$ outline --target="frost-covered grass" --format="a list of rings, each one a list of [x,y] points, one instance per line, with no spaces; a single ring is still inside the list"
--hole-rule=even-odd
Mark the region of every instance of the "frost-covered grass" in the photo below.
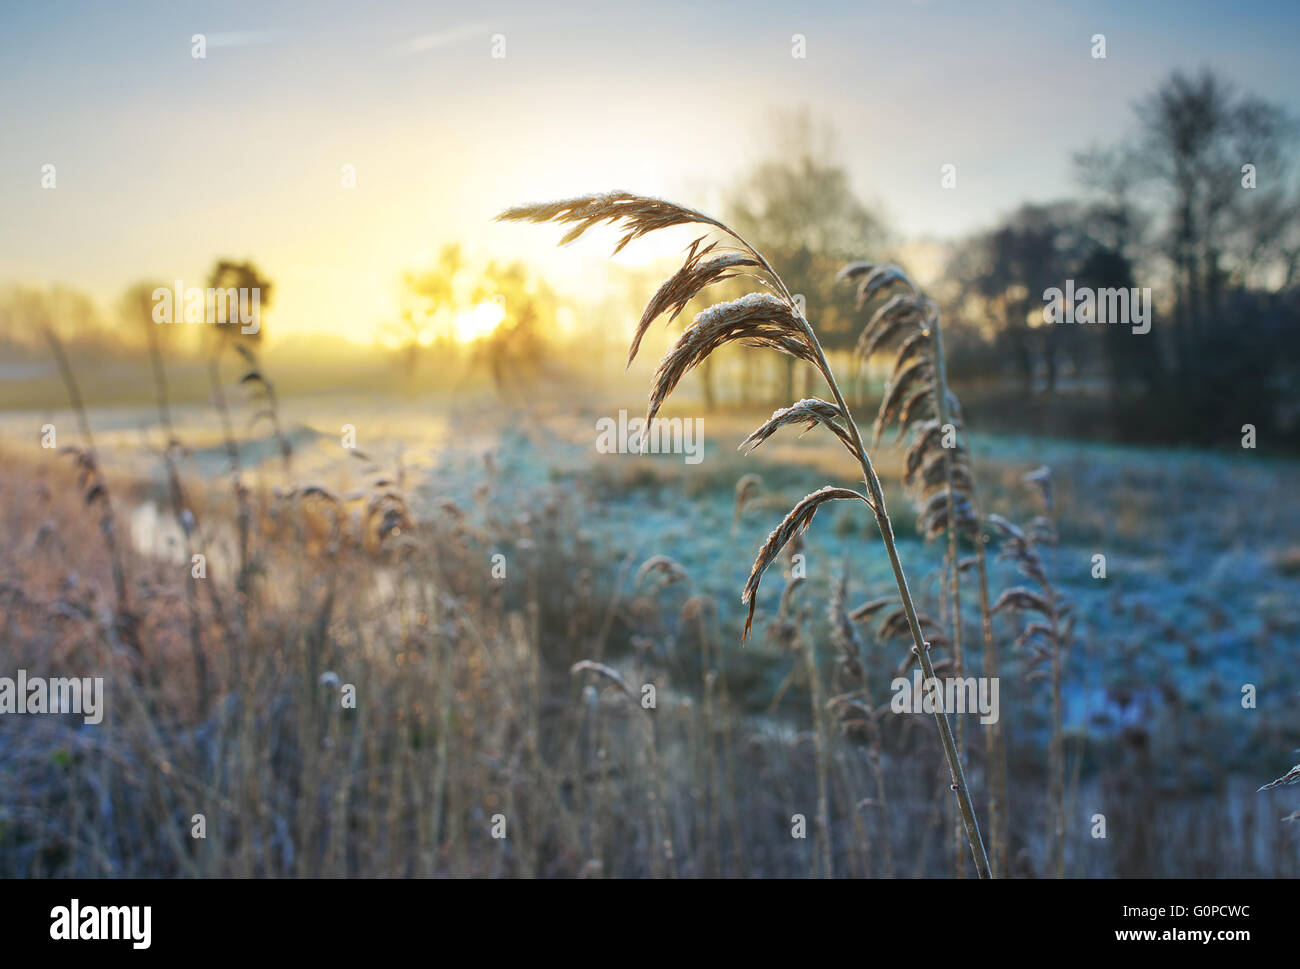
[[[596,453],[596,421],[632,404],[559,393],[523,404],[470,398],[455,406],[360,395],[287,398],[281,415],[295,448],[292,480],[277,463],[273,442],[241,424],[242,454],[259,501],[286,485],[316,482],[341,495],[366,488],[374,467],[401,473],[421,553],[403,568],[348,552],[332,562],[304,562],[283,536],[267,538],[253,642],[240,646],[204,604],[205,638],[221,676],[237,650],[251,651],[253,666],[227,682],[218,721],[195,722],[169,514],[151,411],[129,407],[91,412],[100,452],[134,546],[133,577],[160,675],[153,686],[114,673],[119,704],[100,734],[7,717],[0,726],[0,870],[96,873],[666,874],[670,863],[650,846],[668,830],[679,874],[806,874],[811,848],[788,837],[791,813],[812,813],[813,779],[808,690],[801,663],[764,634],[780,599],[780,582],[763,587],[751,644],[740,647],[741,592],[755,551],[795,499],[830,482],[852,484],[854,469],[827,435],[780,432],[750,457],[734,448],[769,412],[705,416],[705,459]],[[1054,468],[1060,536],[1055,579],[1080,616],[1066,680],[1070,874],[1296,874],[1296,844],[1286,791],[1255,793],[1299,743],[1300,511],[1291,494],[1300,463],[1239,453],[1163,450],[972,434],[971,447],[985,509],[1020,522],[1034,507],[1019,475],[1043,463]],[[0,665],[103,662],[94,611],[103,609],[104,564],[94,529],[59,458],[33,443],[46,420],[77,443],[67,414],[8,413],[0,421],[4,467],[0,610],[10,631]],[[998,617],[1017,874],[1039,873],[1045,853],[1047,692],[1024,678],[1010,615]],[[824,511],[805,535],[807,580],[798,600],[828,686],[833,672],[824,614],[832,576],[847,562],[851,605],[890,592],[892,576],[867,513],[848,507]],[[861,738],[834,736],[832,745],[834,862],[837,873],[881,874],[875,817],[855,818],[853,805],[870,792]],[[948,794],[931,771],[934,739],[925,717],[885,718],[891,809],[911,819],[940,816]],[[180,463],[202,525],[217,532],[231,509],[217,422],[206,408],[179,407],[175,421],[190,452]],[[937,614],[940,548],[920,541],[898,479],[899,452],[883,445],[875,454],[919,607]],[[601,659],[632,683],[659,687],[652,749],[633,710],[605,687],[595,707],[567,667],[579,658]],[[144,835],[192,812],[194,799],[225,798],[228,841],[211,855],[191,855],[185,841]],[[900,874],[951,872],[946,827],[893,824]],[[309,655],[370,698],[363,712],[335,721],[301,673]],[[888,703],[889,672],[905,657],[899,640],[882,647],[865,627],[877,705]],[[504,852],[473,825],[499,808],[523,821],[518,843]],[[686,568],[688,583],[635,583],[637,565],[664,554]],[[748,472],[764,484],[733,528],[734,484]],[[965,728],[974,786],[983,785],[983,748],[973,718]],[[1105,812],[1115,833],[1104,845],[1089,837],[1089,817]],[[302,790],[335,804],[339,815],[312,819]],[[664,786],[666,817],[645,813],[651,783]],[[974,609],[968,611],[968,670],[979,665]],[[993,565],[993,593],[1018,581],[1009,565]],[[340,445],[343,424],[355,427],[361,462]],[[509,576],[497,587],[489,572],[493,555],[504,554]],[[52,623],[27,613],[53,606],[72,614]],[[167,745],[172,774],[155,772],[159,741]],[[365,831],[383,847],[357,847],[347,830]],[[1092,578],[1095,554],[1106,555],[1106,579]],[[324,612],[330,569],[342,580]],[[1242,707],[1244,685],[1256,688],[1256,707]]]

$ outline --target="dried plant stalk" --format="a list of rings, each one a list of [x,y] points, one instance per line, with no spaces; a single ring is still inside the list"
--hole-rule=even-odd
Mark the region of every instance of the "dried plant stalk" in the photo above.
[[[866,495],[845,488],[827,488],[804,497],[772,533],[760,551],[741,601],[748,605],[746,634],[752,620],[761,573],[807,524],[824,501],[855,498],[864,501],[873,511],[892,569],[917,658],[927,679],[934,679],[934,667],[899,557],[880,482],[858,429],[815,332],[787,286],[768,261],[735,230],[704,213],[666,201],[616,191],[556,202],[510,208],[498,216],[498,220],[574,224],[560,244],[570,243],[596,224],[619,225],[624,233],[615,251],[651,230],[695,223],[719,232],[730,241],[700,249],[701,238],[690,245],[684,266],[659,290],[639,325],[629,361],[634,358],[644,327],[664,309],[682,306],[733,267],[749,267],[771,292],[755,292],[728,303],[717,304],[697,315],[658,365],[650,392],[647,426],[684,375],[722,346],[732,342],[771,348],[811,363],[823,376],[834,399],[825,412],[830,426],[837,424],[847,433],[846,445],[859,464],[866,487]],[[947,713],[938,708],[935,717],[965,833],[980,877],[990,877],[989,865]],[[725,265],[702,267],[702,257],[715,258],[735,252],[742,258]],[[889,279],[875,276],[869,283],[877,289]]]
[[[1023,530],[998,515],[989,515],[988,520],[1002,536],[1001,558],[1015,561],[1020,571],[1038,586],[1038,590],[1022,586],[1005,589],[991,610],[995,614],[1007,609],[1036,614],[1042,618],[1026,622],[1015,646],[1030,652],[1029,677],[1038,678],[1044,674],[1033,668],[1044,662],[1050,662],[1051,696],[1051,738],[1049,748],[1049,796],[1052,806],[1053,867],[1058,878],[1065,875],[1065,767],[1062,693],[1065,660],[1072,641],[1075,622],[1071,603],[1056,588],[1040,551],[1043,546],[1054,552],[1057,542],[1057,530],[1050,517],[1038,515]],[[1049,516],[1053,510],[1051,474],[1049,468],[1041,467],[1023,476],[1025,480],[1036,488]]]
[[[968,451],[958,436],[962,429],[961,407],[948,385],[941,321],[938,310],[899,266],[859,262],[843,267],[838,278],[856,281],[858,308],[894,288],[900,288],[874,311],[856,346],[860,362],[897,339],[898,343],[891,377],[877,415],[873,434],[877,440],[891,422],[897,420],[899,439],[911,434],[912,440],[904,458],[904,484],[915,494],[919,513],[918,526],[928,540],[944,534],[947,540],[945,582],[951,613],[954,676],[964,677],[961,581],[959,538],[963,532],[975,545],[983,652],[983,675],[996,678],[998,666],[987,580],[983,532]],[[1006,870],[1006,850],[1003,830],[1005,795],[1001,727],[997,722],[984,731],[989,780],[990,844],[996,871]],[[958,721],[956,738],[959,755],[962,751],[962,723]],[[932,417],[924,420],[927,405]],[[956,832],[959,853],[961,832]]]
[[[1300,783],[1300,764],[1298,764],[1282,776],[1260,787],[1257,792],[1261,792],[1274,789],[1280,786],[1287,786]]]
[[[876,793],[875,801],[880,817],[883,847],[884,870],[887,877],[893,877],[894,869],[889,829],[888,804],[884,779],[882,738],[878,722],[879,712],[872,705],[872,691],[862,646],[854,625],[855,619],[865,619],[876,610],[893,601],[893,597],[879,599],[857,608],[851,613],[846,610],[847,588],[848,583],[847,567],[833,583],[828,608],[828,616],[832,641],[841,651],[841,664],[848,678],[857,681],[860,700],[852,700],[852,694],[845,695],[848,705],[856,707],[862,715],[867,739],[868,755],[875,781]]]
[[[172,423],[165,369],[156,324],[146,323],[147,342],[157,396],[160,423],[166,439],[163,454],[170,505],[182,537],[184,561],[191,562],[193,557],[193,536],[196,526],[194,516],[186,500],[177,461],[177,453],[183,450]],[[185,588],[191,650],[194,662],[199,719],[207,719],[210,704],[208,667],[202,639],[197,580],[190,569],[185,572]]]
[[[76,415],[84,445],[80,448],[62,448],[62,452],[74,454],[79,468],[79,483],[83,489],[86,506],[98,505],[100,530],[109,559],[115,597],[115,609],[109,631],[116,641],[128,648],[134,659],[142,660],[143,656],[138,619],[130,601],[124,552],[120,543],[118,523],[104,477],[80,390],[60,340],[52,329],[46,328],[44,332],[69,395],[70,402]]]

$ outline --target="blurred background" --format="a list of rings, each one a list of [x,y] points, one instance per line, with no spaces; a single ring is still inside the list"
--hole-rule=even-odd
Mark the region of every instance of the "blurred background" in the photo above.
[[[810,367],[770,352],[726,346],[685,378],[663,415],[703,421],[704,459],[600,452],[599,421],[641,415],[654,363],[698,310],[755,288],[744,277],[715,287],[667,326],[655,323],[630,369],[626,349],[644,307],[699,231],[656,232],[611,256],[619,235],[602,227],[561,248],[562,229],[493,222],[507,206],[618,189],[667,198],[723,218],[757,247],[800,296],[864,429],[885,393],[892,360],[852,356],[869,314],[835,272],[853,259],[898,262],[937,304],[982,510],[1024,524],[1044,510],[1026,471],[1052,469],[1052,580],[1075,617],[1049,681],[1017,609],[996,613],[1002,729],[964,720],[969,779],[1002,876],[1294,876],[1300,868],[1293,791],[1256,789],[1294,764],[1300,726],[1300,532],[1295,501],[1300,413],[1292,392],[1300,362],[1300,72],[1293,51],[1300,14],[1290,4],[932,3],[559,5],[137,4],[50,3],[0,14],[0,211],[0,674],[104,676],[107,718],[0,716],[0,872],[7,875],[968,876],[932,719],[886,709],[907,645],[864,620],[850,649],[871,676],[849,716],[837,613],[889,594],[892,577],[869,513],[826,510],[804,537],[804,585],[769,574],[746,647],[740,594],[758,546],[802,494],[856,479],[833,438],[782,432],[749,457],[734,448],[776,408],[823,391]],[[944,545],[919,535],[892,432],[874,450],[919,605],[953,636]],[[1049,289],[1149,290],[1152,326],[1045,323]],[[160,294],[214,288],[257,294],[256,321],[158,322]],[[967,671],[986,666],[979,610],[966,600]],[[1025,581],[991,541],[990,598]]]

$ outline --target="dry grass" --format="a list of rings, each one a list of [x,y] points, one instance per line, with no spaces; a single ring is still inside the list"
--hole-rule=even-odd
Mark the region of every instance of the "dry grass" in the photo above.
[[[964,677],[961,577],[963,569],[960,548],[963,538],[971,542],[975,553],[971,561],[978,574],[984,677],[991,681],[998,676],[997,646],[993,634],[984,546],[987,540],[980,517],[969,451],[964,442],[961,406],[948,386],[941,321],[937,305],[924,295],[899,266],[856,262],[842,268],[839,279],[857,282],[857,309],[862,310],[883,294],[894,293],[874,310],[855,347],[855,357],[861,362],[892,344],[897,344],[891,373],[872,429],[874,443],[893,422],[898,426],[896,441],[911,438],[903,460],[902,480],[918,510],[918,528],[928,541],[946,535],[945,580],[954,676]],[[1005,754],[999,721],[984,730],[988,770],[991,867],[993,874],[1007,870],[1005,820]],[[957,872],[961,872],[962,830],[954,825]],[[963,725],[958,721],[955,741],[958,757],[963,757]]]
[[[1051,693],[1051,738],[1049,746],[1049,786],[1052,811],[1053,853],[1052,865],[1057,876],[1064,877],[1066,836],[1064,703],[1062,694],[1065,667],[1069,649],[1074,637],[1075,619],[1072,605],[1052,581],[1050,563],[1044,558],[1043,549],[1053,556],[1058,540],[1056,527],[1050,516],[1054,509],[1051,472],[1045,466],[1023,476],[1038,496],[1047,515],[1036,516],[1023,530],[996,514],[988,517],[1003,539],[1000,557],[1015,562],[1019,571],[1032,581],[1037,589],[1020,586],[1004,589],[993,607],[993,613],[1011,610],[1040,617],[1026,623],[1015,644],[1016,648],[1029,652],[1026,677],[1031,680],[1049,678]],[[1049,664],[1046,671],[1037,668],[1044,663]]]
[[[409,552],[372,558],[359,532],[366,499],[349,491],[350,457],[320,483],[352,510],[336,553],[309,558],[310,531],[268,531],[276,482],[248,477],[251,560],[246,629],[233,622],[236,571],[200,582],[202,631],[214,690],[211,715],[200,718],[188,638],[183,569],[122,547],[144,654],[139,662],[110,646],[114,598],[111,563],[96,530],[100,509],[85,506],[71,462],[13,451],[0,463],[0,667],[50,675],[104,675],[108,717],[97,729],[68,718],[0,717],[0,872],[21,876],[320,876],[801,877],[827,868],[837,876],[940,876],[951,871],[947,828],[934,826],[952,792],[932,765],[935,736],[924,719],[892,717],[869,697],[895,674],[900,652],[874,631],[899,606],[898,595],[847,587],[835,608],[860,599],[857,648],[838,640],[820,582],[789,581],[779,622],[798,626],[797,646],[779,636],[738,651],[741,615],[720,609],[711,590],[645,579],[641,595],[631,590],[640,559],[581,541],[588,485],[569,483],[528,493],[526,519],[497,493],[501,472],[483,465],[477,499],[409,501]],[[1086,875],[1297,875],[1294,828],[1256,784],[1201,793],[1170,773],[1189,760],[1180,742],[1213,750],[1215,729],[1173,708],[1164,718],[1094,750],[1079,800],[1104,804],[1115,823],[1110,841],[1093,842],[1077,824],[1066,828],[1071,874]],[[1011,876],[1051,873],[1053,844],[1039,833],[1051,811],[1040,744],[1024,733],[1012,748]],[[227,482],[180,464],[204,547],[225,529],[235,559],[237,504]],[[119,514],[148,496],[165,501],[165,484],[149,488],[119,473],[110,483]],[[814,727],[806,645],[815,646],[824,723]],[[637,697],[635,704],[606,676],[571,665],[600,654]],[[484,561],[500,548],[512,563],[503,583],[484,583]],[[790,816],[798,810],[810,818],[809,841],[790,838]],[[820,788],[825,795],[826,849],[814,838]],[[208,839],[189,837],[194,813],[207,815]],[[640,688],[657,686],[658,709],[640,709]],[[1288,746],[1280,729],[1255,738],[1260,747]],[[1013,706],[1024,725],[1034,698],[1028,690]],[[491,838],[491,817],[508,818],[508,838]],[[357,686],[357,708],[341,707],[344,684]],[[894,616],[886,633],[908,636],[906,616]],[[785,699],[771,705],[773,685],[789,673]],[[1135,638],[1158,636],[1158,629],[1137,625]],[[882,728],[869,740],[868,708]],[[846,660],[859,655],[865,684]]]
[[[97,729],[70,718],[0,717],[0,873],[24,876],[435,876],[692,877],[938,875],[953,871],[942,806],[953,803],[950,749],[938,771],[929,721],[888,716],[874,690],[919,662],[929,676],[955,669],[949,592],[898,582],[854,600],[846,569],[826,586],[794,574],[806,526],[825,499],[814,489],[781,522],[751,571],[750,607],[765,569],[785,560],[779,610],[743,652],[740,615],[718,607],[709,570],[628,547],[593,547],[582,535],[603,480],[569,478],[512,500],[498,494],[507,472],[486,461],[473,496],[453,501],[410,492],[399,460],[341,455],[338,472],[303,481],[264,367],[241,357],[242,401],[212,367],[230,475],[200,474],[170,430],[160,392],[162,487],[106,473],[84,407],[71,461],[6,453],[0,477],[0,664],[39,675],[104,675],[109,715]],[[1297,875],[1294,825],[1278,825],[1273,804],[1225,781],[1197,789],[1191,764],[1215,734],[1203,714],[1171,703],[1151,720],[1090,748],[1094,770],[1077,788],[1122,822],[1102,844],[1063,819],[1063,733],[1056,694],[1047,719],[1054,733],[1047,771],[1033,729],[1031,688],[1013,698],[1003,693],[1030,724],[1006,757],[1015,792],[999,874],[1029,876],[1069,869],[1074,875]],[[951,482],[936,427],[941,371],[915,314],[889,294],[904,278],[891,268],[868,295],[896,306],[879,324],[895,326],[874,348],[898,347],[889,420],[913,431],[896,464],[917,502],[922,530],[936,538],[967,511],[947,500],[975,492],[966,454],[954,453]],[[819,352],[815,335],[758,253],[699,241],[638,326],[679,314],[695,294],[736,272],[764,279],[767,298],[716,313],[655,379],[665,396],[699,360],[700,347],[751,340],[796,356]],[[1014,673],[1047,664],[1058,692],[1070,629],[1061,593],[1047,590],[1054,520],[1007,527],[1002,551],[1028,578],[1000,600],[1001,609],[1031,614]],[[227,562],[193,585],[173,563],[135,550],[121,533],[130,507],[150,494],[192,528],[191,545]],[[869,462],[856,425],[837,394],[782,407],[741,445],[771,460],[784,428],[828,428],[826,454]],[[628,238],[685,221],[726,232],[707,215],[619,194],[562,203],[552,214],[582,231],[599,221],[623,222]],[[767,469],[719,489],[722,527],[787,505],[807,488]],[[253,416],[271,426],[276,449],[269,466],[241,468],[237,431]],[[897,562],[874,469],[863,492],[832,488],[833,497],[868,502]],[[1041,473],[1030,484],[1076,521],[1068,478],[1050,492]],[[1134,662],[1160,623],[1157,615],[1114,649]],[[485,582],[485,562],[499,550],[510,559],[508,578]],[[808,842],[789,837],[794,812],[816,819]],[[1258,747],[1282,746],[1282,729],[1269,726],[1250,739]],[[971,776],[993,788],[994,756]],[[194,814],[206,816],[207,839],[190,837]],[[506,818],[508,837],[492,837],[494,816]],[[654,479],[675,500],[690,489]],[[1293,782],[1295,769],[1263,789]]]
[[[697,223],[717,231],[723,237],[703,246],[707,234],[690,244],[683,266],[656,292],[638,325],[629,356],[629,365],[649,324],[670,307],[679,311],[705,288],[732,275],[729,270],[742,266],[757,270],[752,274],[766,289],[711,306],[696,315],[658,365],[651,384],[646,427],[687,372],[701,364],[712,352],[735,341],[751,347],[774,349],[812,365],[823,377],[836,402],[805,399],[778,413],[744,442],[755,446],[785,423],[824,424],[841,439],[861,469],[868,495],[831,485],[805,496],[770,534],[758,553],[741,598],[749,607],[742,640],[748,636],[762,574],[796,535],[807,527],[820,504],[833,500],[860,499],[873,510],[894,574],[913,640],[912,648],[929,680],[935,677],[929,651],[899,558],[881,486],[859,431],[816,335],[793,294],[765,257],[729,226],[698,211],[662,200],[617,192],[509,209],[497,217],[506,221],[576,223],[560,242],[567,245],[596,224],[621,225],[623,233],[615,253],[633,240],[660,228]],[[967,843],[981,878],[991,874],[963,769],[961,753],[945,712],[939,709],[935,715]],[[877,425],[877,438],[882,421],[891,417],[912,385],[922,379],[929,361],[918,357],[894,377]],[[844,271],[849,278],[861,276],[860,304],[892,282],[907,282],[898,270],[855,263]],[[889,330],[912,318],[921,306],[916,294],[910,305],[888,303],[868,327]],[[949,510],[952,514],[952,475],[948,479]],[[941,414],[946,414],[945,392],[939,394]],[[818,764],[825,754],[819,741]]]

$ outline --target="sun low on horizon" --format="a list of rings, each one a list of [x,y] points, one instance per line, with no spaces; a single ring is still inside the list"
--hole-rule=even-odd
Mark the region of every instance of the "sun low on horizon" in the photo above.
[[[1068,154],[1112,133],[1134,97],[1179,61],[1159,48],[1141,62],[1118,53],[1102,68],[1054,73],[1074,32],[1090,29],[1082,12],[1039,13],[1008,3],[979,12],[940,2],[869,11],[841,3],[789,17],[739,19],[722,9],[694,11],[695,33],[675,32],[670,18],[632,8],[583,13],[584,29],[644,41],[615,48],[593,46],[567,28],[573,9],[543,18],[525,3],[508,2],[486,19],[381,2],[363,13],[344,3],[322,3],[312,19],[236,1],[219,16],[166,7],[130,22],[95,4],[70,3],[64,20],[13,7],[0,14],[0,55],[20,96],[0,105],[7,138],[0,207],[19,232],[0,233],[0,286],[76,286],[108,314],[126,288],[145,279],[199,285],[216,259],[252,260],[275,284],[266,341],[321,334],[365,345],[377,343],[400,311],[403,274],[423,270],[441,246],[457,241],[475,265],[521,261],[573,304],[597,302],[611,292],[598,243],[555,250],[556,236],[492,222],[508,206],[613,189],[674,198],[716,212],[734,194],[740,177],[784,142],[778,113],[807,109],[836,129],[835,156],[856,192],[905,238],[950,238],[1003,214],[1025,196],[1048,199],[1073,189]],[[1007,26],[1035,40],[1034,71],[1073,112],[1046,113],[1030,85],[1011,89],[984,76],[983,59],[1013,45]],[[1221,65],[1243,83],[1258,75],[1282,92],[1291,67],[1280,37],[1244,57],[1230,45]],[[475,303],[456,307],[455,339],[469,341],[490,331],[491,312]],[[701,96],[694,68],[711,71],[710,98],[736,104],[701,121],[681,111]],[[905,54],[909,37],[947,55],[943,80]],[[844,39],[864,30],[901,39],[866,60]],[[1033,139],[1008,143],[993,120],[1017,112],[1032,120]],[[673,256],[646,240],[614,262],[630,268]],[[950,155],[963,161],[958,191],[944,191],[937,172]],[[1260,36],[1244,14],[1218,25],[1216,37]],[[1134,30],[1167,29],[1154,14],[1143,14]],[[807,57],[791,57],[791,36],[807,37]],[[192,39],[202,31],[208,43],[199,58]]]

